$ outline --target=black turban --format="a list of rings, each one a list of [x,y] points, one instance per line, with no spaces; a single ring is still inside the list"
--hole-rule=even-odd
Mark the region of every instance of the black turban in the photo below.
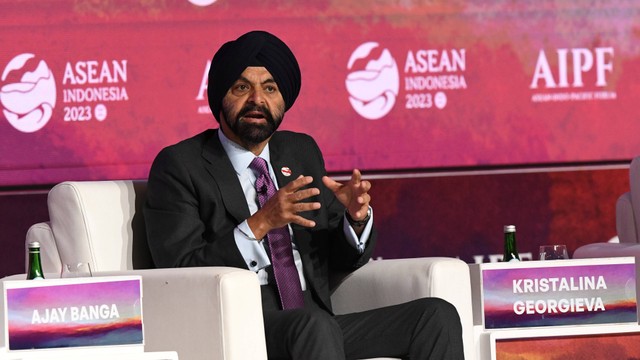
[[[223,98],[229,89],[247,67],[252,66],[261,66],[266,68],[273,77],[283,97],[285,105],[285,111],[291,108],[299,93],[301,85],[301,75],[299,66],[294,55],[284,42],[272,34],[262,31],[252,31],[222,45],[213,57],[208,77],[208,87],[207,92],[209,105],[216,119],[220,121],[219,116]]]

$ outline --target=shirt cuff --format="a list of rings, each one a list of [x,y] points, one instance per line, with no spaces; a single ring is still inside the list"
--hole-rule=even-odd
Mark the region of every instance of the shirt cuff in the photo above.
[[[264,247],[262,241],[257,241],[248,224],[246,220],[245,220],[234,229],[234,236],[235,242],[249,269],[256,272],[261,269],[265,268],[271,264],[265,248]]]
[[[343,230],[349,244],[359,251],[361,253],[363,253],[370,236],[372,230],[374,213],[373,215],[373,210],[370,206],[371,216],[369,220],[365,226],[359,238],[346,218],[346,212],[345,212],[343,224]]]

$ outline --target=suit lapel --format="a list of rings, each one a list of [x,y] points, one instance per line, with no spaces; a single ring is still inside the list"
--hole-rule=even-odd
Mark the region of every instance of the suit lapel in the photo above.
[[[302,169],[301,164],[297,161],[295,157],[291,156],[292,151],[285,148],[286,140],[282,140],[278,133],[276,133],[269,143],[270,151],[270,161],[280,188],[282,188],[302,174]]]
[[[250,212],[241,186],[234,169],[220,141],[216,130],[203,147],[202,157],[206,160],[205,167],[212,176],[216,186],[218,187],[225,207],[230,214],[235,218],[238,223],[242,222],[250,216]]]

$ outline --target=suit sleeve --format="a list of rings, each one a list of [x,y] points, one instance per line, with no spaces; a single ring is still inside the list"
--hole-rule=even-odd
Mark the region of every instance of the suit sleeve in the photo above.
[[[363,252],[358,251],[353,245],[349,243],[344,230],[344,219],[345,207],[340,203],[331,190],[325,187],[319,176],[319,184],[323,196],[323,200],[327,205],[329,221],[328,226],[331,244],[329,258],[329,265],[332,270],[343,271],[352,271],[362,266],[368,262],[372,255],[376,243],[377,237],[375,227],[372,228],[370,235]],[[327,175],[322,154],[317,144],[310,136],[309,138],[312,143],[316,159],[321,164],[322,176]]]
[[[222,203],[219,192],[215,192],[215,184],[204,184],[203,176],[199,176],[192,171],[195,167],[190,165],[195,157],[173,147],[169,147],[160,152],[154,161],[149,175],[147,195],[144,211],[148,242],[156,267],[208,266],[230,266],[246,268],[246,264],[235,244],[233,230],[236,224],[226,218],[225,211],[219,211]],[[204,191],[205,186],[212,191]]]

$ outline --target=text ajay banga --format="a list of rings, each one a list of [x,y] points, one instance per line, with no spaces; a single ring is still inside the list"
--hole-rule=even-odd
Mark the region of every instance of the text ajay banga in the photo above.
[[[607,286],[604,276],[581,276],[577,277],[562,277],[531,279],[513,279],[513,294],[540,293],[562,292],[567,293],[581,291],[595,291],[606,290]],[[602,298],[597,296],[589,297],[571,297],[556,299],[549,298],[536,300],[518,300],[513,303],[513,310],[515,314],[520,315],[589,312],[606,311]]]
[[[33,310],[31,324],[44,324],[70,322],[76,321],[99,320],[105,320],[119,318],[119,313],[116,305],[114,304],[109,305],[105,304],[100,305],[82,306],[77,306],[53,308],[48,308],[40,310],[37,309]]]

